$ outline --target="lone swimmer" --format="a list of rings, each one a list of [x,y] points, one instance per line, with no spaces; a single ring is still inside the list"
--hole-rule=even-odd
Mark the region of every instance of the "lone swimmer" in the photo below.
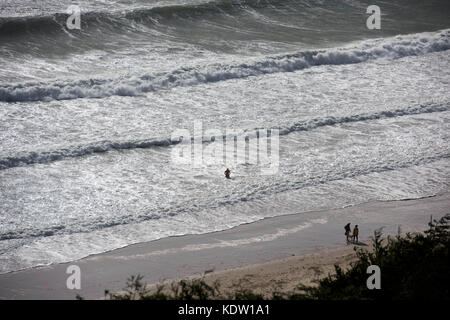
[[[224,173],[225,173],[225,177],[229,179],[230,179],[230,175],[231,171],[227,168]]]

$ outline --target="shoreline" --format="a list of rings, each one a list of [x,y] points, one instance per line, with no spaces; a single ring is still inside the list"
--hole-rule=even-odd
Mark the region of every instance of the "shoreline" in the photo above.
[[[203,233],[189,233],[177,235],[171,235],[169,236],[141,242],[131,243],[124,246],[101,252],[89,254],[89,255],[76,259],[62,262],[56,262],[47,264],[43,264],[5,272],[0,274],[0,276],[35,269],[48,268],[56,265],[74,263],[78,261],[105,254],[142,244],[149,244],[166,239],[187,237],[203,235],[209,235],[213,236],[215,234],[224,232],[245,226],[281,217],[300,215],[320,213],[323,212],[329,212],[339,210],[343,210],[355,207],[361,207],[379,203],[391,203],[409,201],[420,200],[449,195],[450,193],[443,192],[439,193],[415,198],[405,198],[393,200],[376,200],[355,204],[351,204],[337,208],[331,208],[320,210],[315,210],[293,213],[288,213],[278,216],[272,216],[264,217],[258,220],[243,223],[226,229],[220,230],[210,231]]]
[[[338,209],[301,213],[265,218],[258,221],[237,226],[226,230],[203,234],[176,236],[131,245],[71,262],[31,268],[0,275],[0,299],[74,299],[77,294],[89,299],[101,299],[105,289],[117,292],[124,288],[128,276],[142,274],[145,283],[152,284],[201,275],[208,271],[208,278],[222,276],[229,278],[232,273],[239,278],[239,273],[246,268],[259,268],[264,265],[267,270],[284,259],[295,261],[299,259],[308,260],[305,255],[320,255],[315,263],[324,266],[334,257],[333,253],[354,246],[345,246],[343,227],[347,221],[360,226],[361,239],[367,240],[376,228],[384,228],[384,235],[395,234],[399,226],[403,232],[416,232],[425,230],[431,214],[436,219],[450,211],[450,193],[416,199],[371,202]],[[79,265],[81,272],[81,290],[68,290],[65,282],[69,276],[66,272],[68,265]]]

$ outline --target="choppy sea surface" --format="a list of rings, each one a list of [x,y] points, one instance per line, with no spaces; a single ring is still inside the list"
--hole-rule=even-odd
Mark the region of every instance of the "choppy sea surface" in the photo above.
[[[348,206],[367,202],[426,197],[448,191],[450,183],[450,26],[448,1],[377,1],[382,13],[380,30],[369,30],[366,25],[368,1],[345,0],[329,1],[297,0],[221,1],[181,0],[144,1],[118,0],[76,1],[81,10],[81,29],[67,29],[69,1],[2,0],[0,4],[0,273],[41,265],[69,261],[131,244],[170,236],[218,231],[271,216]],[[279,133],[279,161],[277,171],[269,175],[262,174],[259,163],[229,163],[233,180],[223,179],[224,163],[212,162],[195,168],[173,161],[173,151],[180,145],[170,137],[176,129],[192,129],[200,120],[204,130],[213,129],[224,134],[228,128],[252,132],[259,128],[277,129]]]

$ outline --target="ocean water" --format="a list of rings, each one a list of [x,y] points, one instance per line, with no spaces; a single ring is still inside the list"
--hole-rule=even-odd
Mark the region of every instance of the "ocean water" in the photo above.
[[[118,0],[76,1],[81,9],[81,30],[70,30],[66,28],[67,8],[76,2],[53,0],[0,0],[0,273],[42,265],[69,261],[132,244],[177,235],[205,233],[229,228],[272,216],[349,206],[367,202],[426,197],[448,191],[450,183],[450,26],[448,1],[377,1],[382,13],[381,30],[369,30],[366,25],[368,1],[344,0],[331,1],[289,0],[222,1],[180,0],[144,1]],[[175,162],[172,155],[180,143],[170,138],[177,129],[193,130],[200,121],[204,130],[213,128],[226,136],[226,129],[238,129],[251,133],[258,129],[277,129],[279,133],[279,157],[277,170],[269,175],[261,173],[261,164],[248,162],[227,165],[232,169],[232,180],[224,180],[225,164],[219,161],[203,164],[199,167]],[[212,143],[203,141],[205,148]]]

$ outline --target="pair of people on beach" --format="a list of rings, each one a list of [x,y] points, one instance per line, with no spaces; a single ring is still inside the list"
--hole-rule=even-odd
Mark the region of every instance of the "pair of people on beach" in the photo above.
[[[358,225],[355,225],[354,229],[353,230],[353,234],[350,234],[351,230],[350,224],[349,222],[346,226],[345,224],[345,233],[347,241],[348,242],[352,241],[354,244],[356,239],[356,242],[359,242],[359,237],[358,239],[359,233]],[[349,240],[350,239],[352,240]]]

